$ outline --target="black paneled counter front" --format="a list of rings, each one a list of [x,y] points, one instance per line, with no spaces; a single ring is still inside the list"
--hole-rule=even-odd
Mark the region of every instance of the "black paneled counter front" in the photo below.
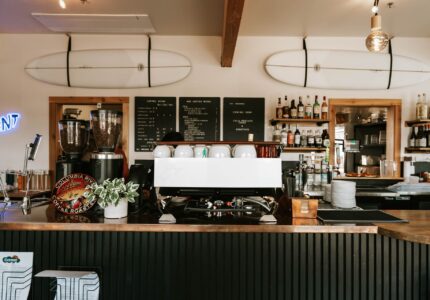
[[[429,243],[430,211],[389,211],[394,215],[411,220],[410,224],[346,225],[323,225],[314,220],[307,221],[302,225],[287,217],[279,219],[279,225],[213,225],[159,224],[151,217],[130,215],[128,219],[111,221],[83,216],[69,217],[58,214],[49,206],[33,208],[32,214],[25,216],[19,211],[8,211],[0,224],[0,251],[34,251],[34,274],[42,270],[64,268],[97,270],[101,277],[102,299],[430,299],[430,246],[423,243]],[[49,280],[33,278],[31,299],[50,299]]]

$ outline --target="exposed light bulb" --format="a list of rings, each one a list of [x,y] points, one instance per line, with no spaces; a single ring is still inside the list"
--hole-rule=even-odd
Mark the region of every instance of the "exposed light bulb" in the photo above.
[[[379,7],[375,5],[375,6],[372,7],[371,11],[373,14],[377,14],[379,11]]]
[[[63,9],[67,8],[66,7],[66,4],[64,0],[59,0],[59,6]]]
[[[381,17],[378,15],[376,15],[372,17],[371,22],[371,33],[367,36],[366,41],[366,45],[367,49],[371,52],[379,52],[386,48],[389,42],[389,38],[387,34],[381,30]]]

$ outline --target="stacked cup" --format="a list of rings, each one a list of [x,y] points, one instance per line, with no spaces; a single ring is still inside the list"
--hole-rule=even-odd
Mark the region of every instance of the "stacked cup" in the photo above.
[[[333,180],[331,184],[331,197],[332,205],[336,207],[343,208],[352,208],[356,207],[356,201],[355,197],[356,191],[356,183],[352,181]]]

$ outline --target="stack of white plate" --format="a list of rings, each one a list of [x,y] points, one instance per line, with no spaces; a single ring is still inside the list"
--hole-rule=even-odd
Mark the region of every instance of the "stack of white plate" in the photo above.
[[[345,208],[352,208],[356,207],[356,201],[355,197],[356,191],[356,183],[351,181],[333,180],[331,184],[331,195],[332,205],[336,207]]]
[[[325,184],[324,187],[324,200],[327,202],[332,202],[331,193],[331,184]]]

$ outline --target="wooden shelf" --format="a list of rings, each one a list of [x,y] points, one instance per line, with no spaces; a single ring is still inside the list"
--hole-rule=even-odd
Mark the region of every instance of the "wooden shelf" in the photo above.
[[[380,148],[384,147],[385,149],[386,145],[387,144],[368,144],[366,145],[362,145],[359,147],[368,148]]]
[[[195,145],[200,144],[204,145],[215,144],[225,144],[229,145],[238,144],[262,145],[277,145],[281,144],[279,142],[265,141],[257,141],[253,142],[245,141],[173,141],[158,141],[154,143],[157,145]]]
[[[430,119],[425,119],[421,120],[415,120],[405,121],[405,125],[408,127],[412,127],[418,125],[426,124],[430,124]]]
[[[320,126],[326,123],[329,123],[329,120],[321,119],[281,119],[277,118],[271,120],[271,124],[274,125],[278,123],[285,123],[304,124],[315,124],[318,126]]]
[[[317,147],[319,148],[313,147],[284,147],[283,150],[283,152],[322,152],[326,151],[326,148],[322,147]]]
[[[430,147],[422,148],[418,148],[406,147],[405,150],[407,153],[430,153]]]

